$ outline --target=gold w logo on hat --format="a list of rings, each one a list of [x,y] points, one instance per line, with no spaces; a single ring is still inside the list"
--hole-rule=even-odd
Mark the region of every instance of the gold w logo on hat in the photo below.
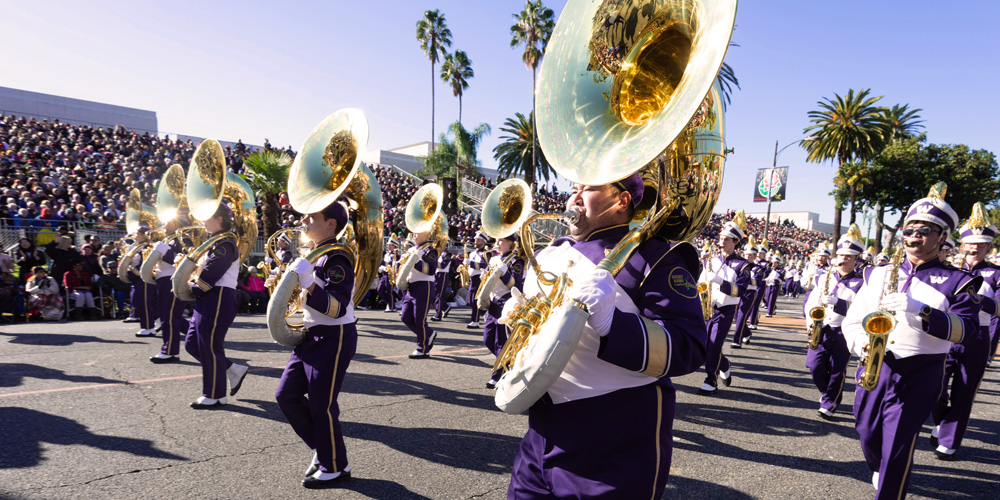
[[[942,284],[948,280],[950,278],[947,276],[929,276],[931,284]]]
[[[917,207],[917,211],[920,213],[928,213],[933,207],[933,205],[929,204],[924,204]]]
[[[982,235],[984,232],[984,228],[971,228],[971,230],[972,234],[977,235]]]

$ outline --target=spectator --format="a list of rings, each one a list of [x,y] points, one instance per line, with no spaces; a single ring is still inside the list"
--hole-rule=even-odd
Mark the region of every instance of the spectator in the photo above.
[[[73,263],[72,269],[64,275],[64,285],[69,295],[70,300],[74,301],[75,307],[73,311],[73,320],[94,319],[99,319],[99,312],[96,308],[92,292],[93,280],[92,275],[84,270],[84,262],[80,260]]]
[[[121,280],[117,275],[117,262],[113,260],[109,260],[104,267],[106,272],[98,278],[97,286],[106,293],[113,294],[117,309],[116,318],[120,319],[127,316],[126,307],[126,300],[131,289],[131,285]],[[110,310],[105,312],[110,315]]]
[[[104,273],[100,264],[98,255],[94,252],[94,248],[93,244],[86,244],[81,247],[82,253],[81,257],[83,265],[83,270],[92,276],[99,276]],[[100,246],[98,242],[97,246]]]
[[[241,287],[249,294],[249,309],[251,314],[263,314],[267,312],[268,296],[263,280],[257,273],[255,268],[251,268],[247,273],[246,279]]]
[[[73,266],[76,262],[81,261],[81,256],[77,250],[72,244],[70,236],[61,236],[58,240],[54,240],[46,246],[46,254],[52,259],[51,268],[53,277],[60,281],[65,273],[71,270]]]
[[[58,321],[62,319],[63,313],[63,301],[59,294],[59,287],[55,280],[49,276],[46,269],[40,266],[36,266],[31,277],[27,281],[26,290],[29,294],[28,301],[28,311],[37,311],[43,320]]]
[[[17,303],[20,292],[20,287],[12,273],[5,271],[0,271],[0,322],[7,323],[15,322],[19,314],[17,310]],[[10,318],[6,317],[8,313],[12,316]],[[0,255],[5,256],[5,253]],[[11,257],[7,256],[8,260]]]
[[[22,285],[26,283],[27,279],[32,273],[32,268],[45,264],[45,254],[35,246],[35,245],[29,238],[21,238],[19,245],[15,253],[16,262],[19,267],[19,281]]]

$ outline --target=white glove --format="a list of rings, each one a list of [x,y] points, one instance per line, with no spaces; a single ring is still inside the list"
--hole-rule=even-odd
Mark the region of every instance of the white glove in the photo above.
[[[378,268],[378,272],[381,273],[387,272],[386,271],[386,266],[383,265]]]
[[[716,273],[712,273],[712,276],[711,281],[716,284],[720,285],[723,284],[724,280],[721,275],[720,275]]]
[[[300,285],[303,289],[309,288],[314,283],[315,279],[313,271],[314,266],[307,259],[299,257],[288,266],[288,270],[294,271],[298,274]]]
[[[497,268],[495,272],[499,275],[501,276],[507,272],[508,268],[506,264],[505,263],[501,263]]]
[[[703,276],[704,278],[704,282],[709,283],[715,282],[717,275],[715,272],[707,271],[705,271]]]
[[[497,322],[505,325],[509,324],[512,315],[515,310],[527,302],[521,292],[516,288],[511,289],[512,296],[505,304],[502,310],[501,316]]]
[[[266,257],[265,260],[266,263],[269,264],[269,265],[274,263],[275,262],[273,258],[269,257]]]
[[[154,249],[162,255],[166,254],[169,250],[169,247],[165,242],[161,241],[155,244]]]
[[[903,312],[913,314],[918,314],[924,304],[900,292],[885,295],[882,300],[880,307],[886,310],[894,312]]]
[[[838,299],[835,295],[831,295],[833,294],[822,297],[820,300],[822,304],[827,305],[833,306],[834,304],[835,306],[838,301]]]
[[[575,299],[587,305],[590,315],[588,322],[597,334],[602,337],[609,334],[615,306],[615,281],[609,272],[602,270],[596,270],[593,274],[581,282],[574,284],[570,298]]]

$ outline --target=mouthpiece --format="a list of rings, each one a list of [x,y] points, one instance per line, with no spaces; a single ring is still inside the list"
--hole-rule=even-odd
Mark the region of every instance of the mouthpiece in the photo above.
[[[563,215],[563,220],[568,224],[574,224],[578,223],[582,215],[582,208],[578,206],[573,206],[568,209]]]

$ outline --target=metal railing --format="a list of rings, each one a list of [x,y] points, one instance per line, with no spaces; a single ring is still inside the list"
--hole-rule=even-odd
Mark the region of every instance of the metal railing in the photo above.
[[[471,202],[460,201],[462,207],[471,210],[481,216],[481,208],[486,198],[492,190],[476,182],[463,178],[462,181],[462,195],[467,198]],[[541,219],[532,224],[532,230],[538,243],[548,242],[568,234],[568,226],[559,220],[555,219]],[[532,209],[531,214],[533,215],[539,213]]]

